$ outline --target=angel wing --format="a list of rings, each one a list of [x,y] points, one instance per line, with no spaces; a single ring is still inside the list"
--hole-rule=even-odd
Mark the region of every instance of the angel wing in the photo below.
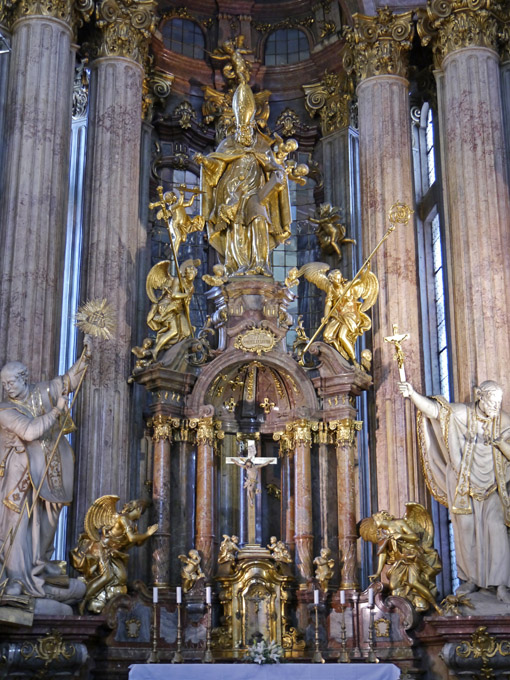
[[[407,522],[413,531],[421,537],[422,544],[424,548],[429,548],[433,546],[434,532],[434,528],[431,516],[424,506],[418,503],[408,502],[406,505],[406,510],[404,518]]]
[[[360,296],[363,300],[360,311],[364,312],[369,309],[375,304],[379,291],[379,282],[375,274],[369,270],[362,275],[360,281],[362,285],[361,287]]]
[[[117,513],[116,504],[120,497],[113,495],[105,495],[96,500],[88,510],[85,517],[84,524],[84,528],[89,537],[96,541],[100,540],[99,529],[104,526],[111,526],[113,523],[113,518]]]
[[[163,260],[152,267],[147,276],[146,283],[146,292],[151,302],[155,304],[158,302],[158,298],[155,296],[154,291],[162,288],[167,282],[173,278],[170,273],[170,266],[171,264],[169,260]]]
[[[311,262],[302,266],[297,272],[296,277],[305,276],[306,279],[318,287],[326,292],[330,291],[331,283],[325,273],[330,270],[330,265],[320,262]]]

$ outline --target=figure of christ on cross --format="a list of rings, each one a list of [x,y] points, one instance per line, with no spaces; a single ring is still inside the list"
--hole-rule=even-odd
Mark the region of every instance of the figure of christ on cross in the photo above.
[[[248,543],[252,545],[256,542],[256,511],[255,502],[256,494],[260,494],[259,475],[260,468],[277,463],[277,457],[258,457],[256,454],[256,444],[255,440],[246,439],[247,452],[248,456],[226,457],[226,464],[234,464],[245,470],[245,475],[244,488],[246,489],[248,501]]]

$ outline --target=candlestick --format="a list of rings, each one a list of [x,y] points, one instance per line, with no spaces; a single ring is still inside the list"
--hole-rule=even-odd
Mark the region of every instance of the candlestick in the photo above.
[[[325,663],[319,648],[319,631],[318,608],[319,608],[318,601],[318,592],[316,589],[314,592],[314,601],[317,594],[317,600],[314,604],[315,614],[315,649],[314,654],[312,658],[312,663]]]
[[[342,610],[341,629],[341,651],[338,659],[338,663],[350,663],[350,658],[349,654],[347,650],[347,637],[346,633],[345,612],[345,592],[341,590],[341,606]]]
[[[157,629],[157,606],[154,600],[154,591],[153,594],[153,603],[152,607],[153,611],[152,634],[152,649],[147,659],[147,663],[160,663],[160,658],[159,654],[157,650],[157,640],[158,636]]]
[[[209,597],[209,601],[210,602],[206,603],[207,609],[206,636],[206,649],[203,658],[203,663],[214,663],[214,660],[211,649],[211,626],[212,622],[211,609],[210,598],[211,596],[210,591],[210,587],[206,587],[206,598]],[[210,593],[207,593],[208,589]]]
[[[372,588],[369,588],[368,593],[368,602],[370,607],[372,607],[374,604],[374,592]]]
[[[376,657],[374,649],[375,647],[375,623],[374,619],[375,611],[373,601],[373,592],[371,588],[368,593],[372,593],[372,601],[370,604],[370,597],[369,600],[369,610],[370,612],[369,617],[368,640],[368,650],[367,661],[370,663],[378,663],[379,659]]]
[[[209,605],[211,604],[211,588],[210,586],[206,586],[206,604]]]
[[[319,593],[318,589],[314,589],[314,604],[317,605],[319,604]]]
[[[181,653],[182,639],[181,606],[180,599],[181,595],[179,592],[177,594],[177,648],[174,654],[172,659],[172,663],[183,663],[183,658]],[[177,591],[181,591],[180,587],[178,587]]]
[[[346,599],[345,592],[346,591],[342,590],[340,592],[340,602],[343,607],[346,603]]]

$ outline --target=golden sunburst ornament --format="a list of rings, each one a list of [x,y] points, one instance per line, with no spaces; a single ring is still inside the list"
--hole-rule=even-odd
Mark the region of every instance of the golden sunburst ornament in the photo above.
[[[75,317],[77,327],[86,334],[108,340],[112,338],[115,327],[114,314],[111,307],[105,298],[101,299],[89,300],[79,307]]]

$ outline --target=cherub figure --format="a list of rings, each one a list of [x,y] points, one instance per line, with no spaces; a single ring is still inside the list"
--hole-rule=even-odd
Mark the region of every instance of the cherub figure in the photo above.
[[[193,217],[187,214],[186,209],[192,206],[197,195],[201,193],[197,187],[191,188],[191,198],[187,201],[184,200],[187,188],[184,183],[178,186],[180,192],[178,197],[174,192],[167,192],[163,195],[163,199],[169,208],[170,218],[168,226],[169,232],[172,239],[176,257],[178,255],[181,244],[185,242],[189,233],[203,230],[205,225],[205,218],[201,215],[197,215]],[[157,218],[161,219],[164,215],[161,209],[157,214]]]
[[[326,296],[323,323],[325,322],[323,337],[324,342],[333,346],[345,358],[352,361],[354,365],[358,366],[355,354],[355,344],[358,337],[371,328],[371,320],[364,312],[374,305],[379,291],[379,284],[377,278],[370,270],[369,265],[359,272],[353,282],[346,280],[339,270],[334,270],[326,274],[331,267],[327,264],[319,262],[311,262],[300,268],[297,273],[293,273],[293,280],[302,275],[308,280],[326,292]]]
[[[201,557],[196,549],[190,549],[187,556],[183,554],[178,555],[178,559],[184,564],[181,568],[181,576],[183,585],[183,589],[185,593],[189,592],[197,581],[205,577],[200,565],[201,563]]]
[[[134,382],[135,376],[141,372],[152,363],[154,359],[152,350],[153,340],[152,338],[145,338],[143,341],[142,346],[136,346],[131,349],[131,351],[137,358],[131,375],[127,381],[130,384]]]
[[[194,329],[191,324],[189,314],[189,308],[194,290],[194,281],[200,261],[188,259],[180,265],[180,276],[173,277],[170,273],[171,262],[167,260],[160,262],[153,266],[147,277],[146,284],[146,291],[152,304],[147,317],[147,325],[157,333],[152,353],[155,361],[161,350],[177,343],[184,339],[193,335]],[[155,294],[157,290],[161,291],[159,296]]]
[[[145,501],[135,500],[126,503],[120,512],[116,512],[116,504],[119,498],[113,495],[106,495],[96,500],[86,513],[84,524],[84,533],[80,535],[77,547],[71,551],[71,562],[74,568],[82,574],[87,587],[85,596],[79,607],[80,614],[83,614],[86,608],[92,613],[100,613],[108,601],[118,594],[127,593],[127,565],[128,559],[127,550],[134,546],[143,544],[158,528],[157,524],[150,526],[145,533],[138,533],[137,522],[147,505]]]
[[[239,538],[234,535],[230,537],[224,534],[222,543],[220,544],[218,560],[218,563],[225,563],[234,562],[236,558],[236,553],[239,552]]]
[[[340,221],[339,208],[335,207],[328,203],[320,205],[316,211],[315,217],[310,217],[309,221],[317,225],[316,229],[319,242],[321,248],[325,254],[336,254],[341,261],[342,255],[341,247],[346,244],[356,244],[355,240],[346,238],[346,228]]]
[[[321,590],[327,592],[329,582],[333,575],[335,562],[332,558],[332,554],[329,548],[326,547],[321,549],[320,555],[315,558],[313,562],[316,566],[315,577],[319,583]]]
[[[224,266],[220,264],[215,264],[212,269],[213,271],[213,275],[204,274],[201,279],[206,283],[211,286],[222,286],[228,279]]]
[[[276,562],[292,563],[292,559],[289,551],[283,541],[277,540],[276,536],[270,536],[270,542],[267,546],[271,553],[273,558]]]
[[[251,69],[251,63],[246,60],[243,55],[253,55],[253,51],[244,46],[245,35],[239,35],[224,42],[221,46],[215,49],[211,54],[214,59],[221,60],[226,60],[229,62],[223,68],[223,74],[227,82],[231,84],[231,87],[235,87],[243,83],[249,84]]]
[[[385,511],[381,511],[361,521],[360,534],[363,539],[378,544],[378,564],[376,573],[370,576],[370,581],[380,577],[385,566],[389,567],[387,574],[392,595],[400,596],[410,601],[418,611],[426,611],[431,605],[440,615],[442,611],[436,603],[437,589],[435,583],[435,577],[442,568],[438,553],[433,547],[433,539],[434,533],[432,519],[424,507],[417,503],[407,503],[404,518],[398,519]]]

